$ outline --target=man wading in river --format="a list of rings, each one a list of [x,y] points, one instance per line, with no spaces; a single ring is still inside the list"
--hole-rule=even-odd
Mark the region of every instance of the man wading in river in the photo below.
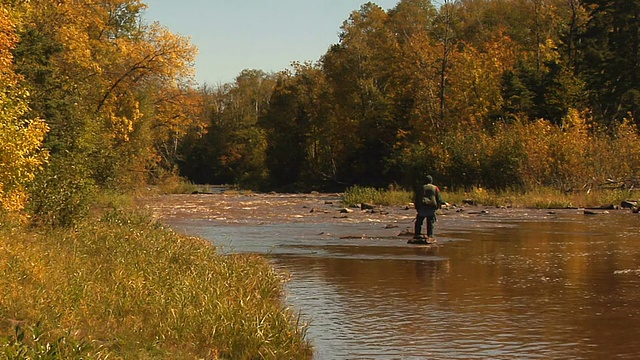
[[[414,229],[414,237],[408,243],[412,244],[431,243],[436,241],[433,235],[436,219],[436,211],[441,208],[442,205],[447,205],[447,203],[442,200],[439,188],[433,184],[433,179],[431,175],[427,175],[424,185],[416,187],[414,195],[414,206],[417,212]],[[426,238],[422,233],[422,225],[425,219],[427,220],[426,224],[427,230]]]

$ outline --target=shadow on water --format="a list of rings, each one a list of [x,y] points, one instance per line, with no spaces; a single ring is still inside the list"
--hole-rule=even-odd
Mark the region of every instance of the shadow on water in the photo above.
[[[184,199],[183,206],[190,201],[207,212],[175,213],[163,219],[175,229],[209,238],[222,252],[255,252],[267,255],[276,268],[290,275],[291,280],[286,285],[287,301],[310,324],[308,335],[315,347],[316,359],[633,359],[640,358],[640,343],[636,339],[640,326],[640,243],[637,239],[637,215],[620,211],[587,216],[574,210],[565,210],[552,214],[539,210],[490,211],[484,214],[468,212],[445,213],[437,224],[438,246],[411,247],[398,233],[411,226],[412,213],[399,208],[384,216],[360,213],[346,217],[338,216],[337,207],[331,200],[308,197],[269,200],[271,216],[266,216],[258,199],[228,198],[223,202],[215,198]],[[232,215],[241,205],[247,209],[241,214]],[[311,212],[314,206],[324,211]]]

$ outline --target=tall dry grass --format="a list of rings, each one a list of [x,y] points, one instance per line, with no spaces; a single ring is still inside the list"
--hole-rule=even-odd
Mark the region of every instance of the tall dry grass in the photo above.
[[[366,203],[381,205],[402,205],[411,203],[413,200],[413,192],[402,189],[380,189],[369,187],[352,186],[346,189],[342,196],[342,205],[347,207],[359,204]]]
[[[489,206],[500,206],[543,209],[599,207],[611,205],[618,205],[624,200],[640,200],[640,193],[629,189],[596,189],[567,192],[549,187],[538,186],[530,189],[526,192],[519,188],[515,189],[497,190],[485,189],[481,187],[476,187],[467,190],[463,189],[452,191],[443,189],[441,193],[444,201],[454,205],[462,205],[469,199],[480,205]],[[351,206],[356,204],[367,203],[382,205],[390,205],[405,206],[413,201],[413,192],[402,189],[393,189],[389,190],[355,186],[349,188],[344,192],[342,202],[343,206]]]
[[[632,118],[615,128],[601,129],[589,119],[588,114],[570,110],[560,127],[545,120],[519,120],[512,123],[497,123],[491,130],[469,127],[453,129],[439,137],[437,141],[418,145],[405,149],[402,155],[404,169],[420,174],[432,174],[437,183],[450,189],[472,189],[476,187],[497,190],[515,189],[526,192],[536,191],[540,188],[550,188],[565,192],[582,190],[586,188],[594,190],[611,180],[640,183],[640,136]]]
[[[95,358],[100,359],[218,359],[302,359],[311,357],[310,345],[305,338],[305,326],[299,323],[295,314],[282,304],[282,278],[263,258],[247,255],[222,256],[209,244],[200,239],[177,235],[146,216],[122,211],[109,211],[98,221],[86,222],[70,230],[26,230],[18,227],[5,227],[0,230],[0,335],[0,354],[8,355],[22,352],[43,359]],[[52,348],[57,357],[47,357]]]

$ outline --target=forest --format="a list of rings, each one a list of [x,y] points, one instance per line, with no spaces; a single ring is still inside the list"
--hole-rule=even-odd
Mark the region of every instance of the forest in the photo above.
[[[493,190],[525,195],[549,189],[565,193],[608,185],[627,190],[639,184],[640,160],[640,52],[640,0],[461,0],[432,3],[427,0],[402,0],[386,11],[370,1],[346,16],[337,39],[316,62],[296,63],[276,73],[246,68],[230,84],[196,84],[193,71],[198,49],[188,39],[157,23],[144,22],[144,0],[0,0],[0,275],[0,354],[6,358],[70,359],[149,358],[310,359],[312,350],[299,316],[283,303],[283,279],[263,257],[218,254],[210,242],[176,233],[131,203],[131,198],[171,184],[225,184],[256,191],[338,191],[363,188],[407,190],[428,173],[447,190]]]
[[[340,190],[352,185],[409,187],[429,172],[439,184],[454,189],[479,187],[525,191],[542,186],[566,191],[605,184],[628,186],[637,181],[640,168],[640,146],[638,127],[640,120],[640,0],[462,0],[433,3],[427,0],[402,0],[387,11],[370,1],[346,16],[336,44],[327,44],[327,52],[315,62],[297,63],[275,74],[246,68],[230,84],[196,84],[192,73],[197,47],[159,24],[142,21],[146,6],[141,0],[104,0],[97,2],[52,0],[0,0],[0,213],[24,215],[36,224],[69,225],[86,213],[95,194],[103,190],[125,192],[180,176],[196,184],[234,184],[246,189],[283,191]]]

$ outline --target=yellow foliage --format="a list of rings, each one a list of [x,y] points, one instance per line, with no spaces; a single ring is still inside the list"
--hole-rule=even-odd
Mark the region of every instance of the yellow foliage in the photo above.
[[[131,94],[127,94],[127,96],[122,96],[116,104],[104,110],[107,112],[109,121],[111,138],[120,141],[126,142],[130,140],[130,135],[134,130],[134,125],[144,116],[140,110],[138,101]]]
[[[44,122],[38,119],[24,119],[28,109],[28,92],[18,86],[20,78],[13,72],[11,51],[16,41],[14,24],[8,19],[6,9],[1,9],[3,17],[0,17],[0,170],[0,212],[16,212],[23,209],[27,200],[27,194],[24,187],[27,183],[33,180],[37,171],[46,160],[48,155],[46,151],[41,150],[41,145],[48,128]]]
[[[55,50],[48,54],[47,65],[52,70],[49,80],[65,92],[55,96],[65,97],[68,124],[72,123],[77,132],[62,136],[61,145],[81,144],[78,151],[99,152],[112,156],[95,166],[100,168],[102,181],[120,181],[119,177],[139,177],[155,166],[161,157],[159,144],[166,139],[183,134],[194,117],[190,115],[192,101],[184,94],[193,81],[195,56],[197,51],[188,38],[172,33],[157,23],[149,24],[143,22],[141,12],[147,6],[140,0],[67,1],[31,0],[14,2],[10,5],[12,18],[21,19],[18,25],[19,33],[39,34],[33,41],[41,41]],[[1,44],[14,44],[16,40],[13,31],[1,31],[0,38]],[[49,96],[45,86],[33,86],[33,97],[42,100]],[[51,125],[55,134],[60,134],[62,119],[45,119]],[[12,60],[0,51],[0,69],[4,69]],[[10,55],[8,50],[0,49]]]
[[[451,60],[456,63],[451,70],[450,80],[451,85],[448,89],[448,96],[449,106],[456,117],[456,121],[469,122],[472,126],[480,125],[478,121],[485,118],[491,113],[497,111],[502,104],[501,87],[501,78],[503,73],[513,65],[517,56],[513,42],[506,36],[499,34],[491,41],[485,44],[483,49],[474,48],[471,44],[465,44],[461,53]]]
[[[4,81],[6,81],[6,77],[11,73],[12,59],[11,50],[17,41],[17,37],[15,34],[14,23],[9,18],[9,12],[3,8],[0,11],[0,76],[2,76]]]
[[[541,186],[563,190],[591,189],[612,179],[619,183],[635,179],[640,173],[640,138],[634,121],[630,120],[620,125],[615,133],[601,131],[592,127],[588,113],[571,109],[563,120],[560,127],[542,118],[535,121],[518,120],[511,124],[496,125],[491,133],[472,127],[459,128],[448,133],[443,144],[432,144],[429,149],[421,151],[424,157],[435,159],[430,170],[468,186],[494,181],[494,186],[501,186],[494,179],[507,175],[514,186],[521,186],[525,189],[535,189]]]

